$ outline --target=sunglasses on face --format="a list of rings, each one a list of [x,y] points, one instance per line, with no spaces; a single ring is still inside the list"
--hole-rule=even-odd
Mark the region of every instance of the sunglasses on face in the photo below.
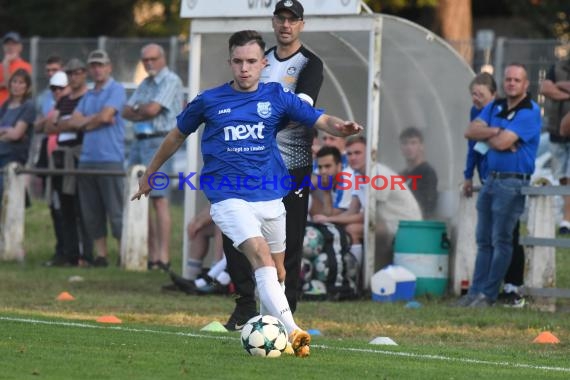
[[[53,92],[63,91],[65,88],[66,87],[54,86],[50,86],[50,90]]]
[[[299,23],[302,19],[297,17],[287,17],[283,15],[279,15],[279,14],[274,16],[275,21],[279,24],[285,24],[286,21],[288,21],[290,25],[295,25]]]

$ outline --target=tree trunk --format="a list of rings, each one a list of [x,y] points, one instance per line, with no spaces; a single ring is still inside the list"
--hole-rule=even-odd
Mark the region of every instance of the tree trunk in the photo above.
[[[443,38],[450,42],[453,47],[465,58],[467,62],[471,64],[473,58],[472,33],[472,0],[439,0],[437,8],[436,22],[437,22],[436,28],[440,33]]]

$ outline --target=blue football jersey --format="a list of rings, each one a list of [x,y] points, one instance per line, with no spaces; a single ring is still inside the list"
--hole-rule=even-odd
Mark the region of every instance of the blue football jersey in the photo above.
[[[229,83],[205,91],[192,100],[177,118],[178,127],[182,134],[188,135],[196,131],[201,124],[205,124],[201,145],[204,166],[199,181],[195,186],[203,190],[212,204],[226,199],[235,198],[251,201],[267,201],[281,198],[291,190],[291,182],[276,143],[276,133],[293,120],[307,126],[313,126],[322,113],[303,101],[297,96],[277,83],[259,83],[258,90],[251,92],[242,92],[234,90]]]

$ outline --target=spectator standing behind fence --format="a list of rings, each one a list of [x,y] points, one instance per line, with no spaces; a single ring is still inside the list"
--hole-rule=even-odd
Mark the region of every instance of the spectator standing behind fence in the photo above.
[[[57,101],[55,108],[58,114],[57,121],[46,124],[46,133],[57,133],[57,148],[52,152],[50,166],[59,169],[71,170],[76,169],[82,148],[83,133],[69,126],[70,117],[81,99],[87,91],[87,69],[85,63],[74,57],[64,67],[69,83],[69,93]],[[93,243],[88,237],[84,220],[80,213],[79,196],[77,189],[77,176],[52,176],[53,188],[57,195],[61,205],[63,237],[63,256],[53,260],[52,266],[74,266],[78,265],[85,266],[92,262]]]
[[[62,58],[54,55],[49,57],[46,61],[45,66],[45,73],[48,80],[48,85],[38,96],[36,100],[37,116],[34,126],[37,138],[39,136],[39,146],[38,157],[35,165],[39,168],[47,168],[51,153],[57,145],[57,133],[53,132],[49,133],[46,130],[47,125],[52,124],[58,117],[54,118],[56,101],[68,91],[67,75],[62,70],[64,62]],[[63,219],[60,202],[57,193],[53,193],[50,188],[46,187],[48,176],[41,176],[44,192],[49,205],[51,218],[54,230],[56,241],[55,252],[51,259],[43,263],[46,266],[51,266],[63,260],[64,255],[64,242]],[[54,84],[50,83],[56,73],[59,73]],[[35,151],[37,139],[34,140],[31,152]]]
[[[323,80],[323,64],[320,58],[306,48],[299,37],[305,26],[303,5],[297,0],[283,0],[276,3],[272,20],[272,26],[277,44],[264,53],[268,63],[261,74],[261,82],[277,82],[311,106],[315,105]],[[297,123],[292,123],[277,134],[278,147],[289,174],[293,178],[294,187],[283,199],[287,215],[286,220],[286,240],[285,267],[288,274],[285,281],[285,293],[292,312],[295,312],[297,304],[303,240],[308,212],[309,187],[307,183],[303,184],[303,178],[310,176],[312,169],[312,159],[311,148],[314,134],[311,129]],[[224,235],[224,250],[228,263],[228,269],[236,288],[236,305],[225,326],[231,330],[240,329],[250,317],[257,315],[255,296],[255,286],[251,267],[243,255],[239,254],[230,241]]]
[[[156,44],[148,44],[141,49],[141,60],[148,75],[138,87],[128,101],[123,111],[123,118],[134,122],[135,141],[130,149],[129,166],[137,164],[147,165],[158,148],[163,138],[176,124],[176,116],[181,112],[183,104],[183,91],[181,79],[167,67],[165,53],[162,47]],[[149,212],[149,234],[148,238],[149,252],[148,269],[158,268],[167,271],[170,266],[169,245],[171,226],[171,218],[168,197],[168,188],[160,191],[156,191],[151,194],[151,200],[155,213],[154,218]],[[167,173],[172,173],[171,159],[162,169]]]
[[[35,117],[35,110],[34,103],[31,97],[32,82],[29,73],[23,69],[17,69],[8,81],[9,99],[0,106],[0,197],[3,193],[3,167],[10,162],[16,162],[21,164],[25,164],[28,158],[29,147],[32,134],[32,127]]]
[[[565,115],[570,115],[570,59],[565,59],[553,65],[549,70],[545,78],[541,84],[540,93],[546,97],[545,108],[545,119],[547,122],[546,128],[549,133],[550,143],[550,149],[552,154],[553,174],[560,184],[566,186],[570,185],[570,136],[566,133],[561,136],[561,123]],[[559,233],[564,234],[570,234],[570,196],[564,196],[564,204],[562,221],[559,226]]]
[[[84,132],[82,149],[78,165],[79,169],[123,171],[125,158],[124,147],[125,124],[121,114],[126,101],[125,88],[111,77],[112,67],[108,54],[103,50],[95,50],[89,53],[87,61],[89,72],[94,84],[94,88],[86,92],[71,117],[68,125]],[[111,226],[111,233],[120,243],[122,228],[123,196],[124,178],[119,176],[83,175],[78,177],[81,213],[84,217],[90,239],[93,239],[96,253],[93,263],[95,267],[104,267],[108,266],[107,232],[107,221]]]
[[[19,33],[11,31],[5,34],[2,39],[3,49],[4,53],[0,69],[0,106],[9,98],[9,81],[13,73],[20,69],[23,69],[31,75],[32,69],[31,65],[21,57],[23,46]]]
[[[513,231],[513,254],[509,268],[504,278],[504,291],[500,293],[498,299],[503,300],[506,305],[516,307],[523,307],[525,303],[524,298],[518,293],[518,288],[523,285],[524,279],[524,264],[525,260],[524,251],[524,247],[520,244],[519,239],[520,222],[518,220]],[[474,121],[484,107],[495,100],[497,90],[497,86],[493,77],[488,73],[480,73],[471,82],[469,88],[471,93],[473,105],[470,114],[470,121]],[[466,197],[471,197],[473,192],[473,177],[476,168],[481,184],[483,184],[487,177],[487,167],[486,156],[475,149],[476,140],[468,140],[468,149],[464,177],[463,192]]]
[[[511,262],[513,250],[513,230],[524,209],[525,198],[521,191],[522,186],[528,186],[530,177],[534,171],[535,160],[540,138],[541,126],[540,109],[527,92],[529,83],[526,69],[522,64],[508,64],[504,73],[503,87],[506,98],[489,103],[469,126],[465,134],[467,138],[485,142],[489,150],[485,153],[488,166],[488,176],[479,194],[477,205],[478,218],[476,236],[478,249],[472,283],[467,294],[458,300],[457,306],[480,307],[491,306],[496,302],[503,279]]]
[[[419,176],[416,182],[416,188],[412,189],[411,180],[407,182],[408,188],[411,189],[421,208],[424,220],[433,218],[437,204],[438,197],[437,188],[438,180],[436,171],[425,159],[424,137],[422,132],[418,128],[412,127],[407,127],[400,135],[400,147],[403,155],[406,161],[406,167],[400,174],[404,176]]]

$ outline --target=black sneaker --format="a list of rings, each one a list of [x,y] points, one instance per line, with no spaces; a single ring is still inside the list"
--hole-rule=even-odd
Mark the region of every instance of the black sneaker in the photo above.
[[[196,286],[195,285],[194,280],[189,280],[182,277],[178,275],[172,271],[168,271],[169,275],[174,285],[175,285],[179,288],[178,289],[186,293],[186,294],[190,294],[194,295],[197,294]]]
[[[513,308],[522,308],[526,305],[526,301],[525,298],[517,293],[512,292],[507,294],[507,297],[504,297],[502,300],[504,307]]]
[[[155,264],[157,268],[165,272],[169,272],[171,264],[169,263],[171,262],[167,262],[165,263],[160,260],[154,263]]]
[[[171,292],[175,291],[176,292],[181,291],[179,287],[176,284],[172,283],[171,283],[169,284],[164,285],[160,288],[164,291]]]
[[[93,266],[96,267],[106,267],[108,266],[108,262],[106,257],[101,256],[97,256],[94,260],[93,262]]]
[[[72,264],[68,259],[63,256],[59,255],[54,255],[51,259],[43,263],[42,265],[46,267],[60,267],[71,266]]]
[[[220,282],[207,276],[205,279],[207,283],[203,286],[197,286],[196,288],[199,294],[204,294],[204,295],[208,294],[215,295],[225,295],[229,294],[229,286],[221,284]]]
[[[249,319],[260,314],[254,309],[248,310],[243,309],[236,305],[234,311],[230,317],[229,316],[228,322],[223,326],[229,331],[241,331]]]

